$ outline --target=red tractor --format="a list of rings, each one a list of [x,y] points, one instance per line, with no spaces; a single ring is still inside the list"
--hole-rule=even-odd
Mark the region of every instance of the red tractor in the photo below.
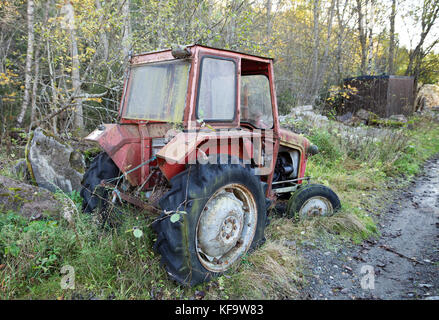
[[[279,127],[272,59],[226,50],[222,50],[199,45],[192,45],[156,52],[136,55],[131,58],[120,107],[118,123],[101,125],[85,139],[99,143],[103,151],[93,161],[83,179],[83,210],[89,213],[101,205],[104,197],[95,191],[103,186],[111,187],[114,196],[139,206],[159,208],[159,215],[152,226],[157,233],[155,246],[169,275],[178,282],[191,285],[205,281],[226,271],[247,252],[264,241],[264,230],[268,222],[267,213],[270,202],[281,196],[290,196],[287,213],[304,217],[331,214],[340,207],[340,200],[330,188],[315,184],[303,184],[307,157],[319,151],[304,137]],[[150,200],[146,201],[132,195],[134,190],[143,192]]]

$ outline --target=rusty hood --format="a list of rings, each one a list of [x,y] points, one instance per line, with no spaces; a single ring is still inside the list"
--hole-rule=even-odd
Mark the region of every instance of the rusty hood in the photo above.
[[[304,153],[306,153],[309,146],[310,146],[310,142],[308,139],[301,135],[293,132],[285,128],[280,128],[279,131],[280,141],[280,145],[283,146],[291,148],[299,149]]]

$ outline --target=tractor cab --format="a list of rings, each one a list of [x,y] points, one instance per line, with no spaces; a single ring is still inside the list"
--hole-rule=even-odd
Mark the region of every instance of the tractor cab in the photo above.
[[[193,45],[176,49],[137,55],[131,58],[131,65],[120,112],[121,123],[131,123],[141,121],[148,121],[181,123],[185,129],[201,128],[203,122],[215,128],[235,128],[244,127],[250,129],[279,129],[276,124],[277,116],[274,83],[272,77],[273,60],[269,58],[264,58],[231,51],[216,49],[198,45]]]

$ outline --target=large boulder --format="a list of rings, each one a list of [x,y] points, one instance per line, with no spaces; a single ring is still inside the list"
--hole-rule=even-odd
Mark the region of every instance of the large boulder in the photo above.
[[[420,89],[417,96],[416,103],[416,110],[422,111],[426,111],[431,109],[435,106],[439,105],[439,85],[429,84],[424,84]]]
[[[10,210],[18,213],[27,218],[34,220],[46,217],[58,218],[63,210],[63,203],[57,200],[54,194],[45,189],[23,183],[0,175],[0,211],[6,212]]]
[[[33,133],[32,139],[27,149],[27,159],[32,177],[39,186],[54,192],[59,188],[66,193],[70,193],[74,190],[79,191],[81,187],[81,182],[85,168],[85,162],[82,154],[71,147],[71,146],[41,129],[37,128]]]
[[[398,122],[403,123],[403,124],[408,122],[407,118],[403,115],[402,114],[398,114],[396,115],[392,115],[388,118],[389,120]]]
[[[353,116],[344,123],[329,120],[328,117],[319,114],[317,110],[311,109],[311,111],[307,105],[303,107],[299,107],[296,111],[294,108],[289,115],[279,117],[282,126],[290,130],[298,131],[296,127],[302,128],[302,133],[309,134],[310,130],[317,127],[336,132],[343,139],[352,143],[359,143],[364,140],[369,140],[375,142],[379,141],[393,133],[385,128],[381,128],[362,126],[355,126],[366,122],[367,119],[373,119],[377,116],[373,113],[360,108],[360,115]],[[351,115],[346,116],[348,119]],[[305,131],[302,127],[306,127]]]

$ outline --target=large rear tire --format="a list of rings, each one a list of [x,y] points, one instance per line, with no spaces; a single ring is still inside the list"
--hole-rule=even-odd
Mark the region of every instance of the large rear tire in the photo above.
[[[120,173],[119,169],[108,155],[104,151],[95,157],[85,174],[82,181],[82,188],[80,194],[83,199],[82,208],[83,206],[83,212],[90,213],[95,209],[105,207],[105,200],[108,196],[108,190],[99,187],[100,183],[104,180],[117,177]]]
[[[249,167],[229,164],[219,165],[208,164],[204,165],[196,164],[171,179],[171,190],[163,196],[159,202],[164,212],[157,221],[153,223],[153,227],[157,234],[157,240],[154,246],[155,250],[161,254],[161,260],[171,278],[183,284],[192,286],[208,280],[225,272],[247,252],[252,250],[265,241],[264,234],[267,216],[267,204],[264,185]],[[171,222],[170,215],[179,213],[179,221]]]

